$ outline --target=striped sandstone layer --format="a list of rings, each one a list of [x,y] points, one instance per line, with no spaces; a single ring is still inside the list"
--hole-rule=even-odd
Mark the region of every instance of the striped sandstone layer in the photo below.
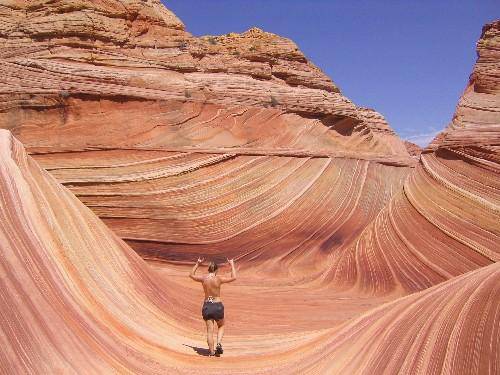
[[[421,290],[468,271],[500,260],[500,152],[500,20],[484,26],[480,39],[477,44],[478,59],[450,126],[434,140],[422,154],[418,165],[405,182],[402,191],[398,192],[353,244],[332,255],[331,270],[326,273],[325,279],[347,287],[356,287],[370,292],[383,293],[393,290],[403,289],[407,292]]]
[[[171,260],[187,260],[200,250],[221,254],[231,247],[233,253],[244,244],[241,238],[260,237],[243,252],[257,251],[273,240],[271,253],[284,244],[296,248],[310,235],[313,249],[352,241],[401,187],[415,161],[381,115],[372,110],[355,106],[327,76],[305,58],[292,41],[255,28],[241,34],[196,38],[186,32],[183,24],[157,1],[13,1],[0,5],[0,39],[3,43],[0,64],[0,126],[11,130],[37,160],[90,207],[116,232],[145,257]],[[304,206],[324,206],[301,224]],[[188,250],[189,244],[210,244],[217,249]],[[298,230],[306,237],[285,235]],[[335,213],[349,215],[341,220],[335,219]],[[336,204],[336,197],[346,198],[342,204]],[[325,223],[318,229],[316,223],[319,219]]]
[[[264,327],[238,330],[238,335],[228,335],[226,349],[232,348],[233,354],[217,361],[208,362],[202,357],[191,354],[201,340],[195,314],[198,309],[189,296],[192,292],[184,273],[163,278],[161,272],[151,268],[74,196],[36,163],[7,131],[1,130],[0,136],[0,217],[2,302],[0,368],[4,373],[167,373],[202,374],[309,373],[396,373],[401,371],[426,374],[443,373],[498,373],[499,336],[500,263],[495,263],[452,279],[421,292],[389,302],[345,323],[323,321],[321,328],[310,324],[310,315],[305,321],[282,319],[276,326],[271,317],[289,297],[296,299],[300,289],[282,288],[272,279],[265,285],[252,286],[261,278],[243,277],[242,293],[227,299],[231,305],[235,298],[259,291],[259,311],[270,319]],[[312,290],[306,300],[312,303],[314,293],[323,310],[337,305],[337,315],[348,298],[352,306],[356,298],[338,295],[335,303],[332,291]],[[241,303],[232,310],[235,321],[249,315],[247,310]]]
[[[57,371],[169,373],[390,373],[455,373],[462,368],[471,373],[498,372],[498,316],[500,191],[498,155],[499,21],[485,26],[478,47],[479,60],[450,127],[425,150],[417,164],[377,112],[356,107],[286,39],[254,29],[240,35],[193,38],[173,14],[154,1],[10,1],[0,6],[2,49],[0,127],[9,129],[24,143],[34,158],[145,258],[180,263],[149,267],[26,154],[19,143],[2,131],[2,240],[3,268],[8,282],[2,310],[10,314],[0,321],[6,348],[1,352],[6,372],[52,372]],[[221,259],[235,255],[241,268],[238,293],[229,288],[224,296],[231,324],[226,338],[227,354],[222,361],[209,363],[193,354],[204,341],[199,328],[199,302],[185,296],[202,296],[186,279],[183,263],[201,254]]]
[[[12,130],[30,150],[42,148],[47,152],[93,148],[155,148],[170,149],[267,153],[271,150],[291,154],[321,154],[371,158],[402,165],[413,163],[404,146],[380,114],[372,110],[355,106],[324,73],[307,60],[292,41],[258,29],[252,29],[242,34],[197,38],[186,32],[183,24],[157,0],[101,1],[9,1],[0,5],[0,41],[2,45],[0,64],[0,120],[4,126]]]

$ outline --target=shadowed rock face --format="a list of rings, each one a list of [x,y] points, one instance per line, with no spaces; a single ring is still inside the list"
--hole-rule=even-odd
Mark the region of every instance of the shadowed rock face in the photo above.
[[[485,26],[478,47],[479,59],[450,126],[415,160],[377,112],[356,106],[288,40],[254,28],[243,34],[195,38],[185,31],[183,24],[157,1],[11,1],[0,4],[0,101],[0,127],[8,129],[24,144],[33,158],[5,131],[0,131],[0,241],[3,290],[1,372],[32,372],[239,373],[419,373],[498,373],[498,332],[500,209],[499,160],[499,21]],[[200,291],[186,279],[183,263],[202,254],[219,260],[235,256],[241,268],[238,290],[229,288],[223,297],[230,315],[226,359],[213,364],[196,355],[205,344],[199,328]],[[170,262],[147,266],[116,234],[127,241],[143,258]],[[114,231],[108,230],[81,201]]]

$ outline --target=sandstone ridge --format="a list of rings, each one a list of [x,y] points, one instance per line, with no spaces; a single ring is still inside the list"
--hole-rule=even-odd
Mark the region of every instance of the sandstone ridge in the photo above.
[[[183,23],[157,0],[131,1],[13,1],[0,6],[0,38],[2,42],[0,112],[0,119],[29,147],[40,144],[29,139],[34,131],[50,132],[55,122],[67,129],[83,129],[84,133],[104,134],[110,130],[100,124],[88,125],[84,115],[97,111],[111,116],[121,109],[122,100],[149,103],[148,112],[128,113],[127,117],[140,118],[142,125],[132,132],[133,124],[128,125],[129,139],[148,136],[148,124],[152,122],[169,130],[179,138],[184,137],[183,131],[164,109],[170,107],[192,116],[193,107],[202,114],[211,108],[222,109],[235,125],[228,135],[211,140],[208,149],[238,149],[249,143],[253,150],[286,149],[290,153],[299,153],[369,158],[399,165],[414,165],[403,144],[380,114],[373,110],[358,107],[340,93],[339,88],[319,69],[308,61],[292,41],[255,28],[240,34],[196,38],[186,32]],[[241,137],[233,132],[244,127],[247,132],[259,133],[260,118],[241,120],[243,113],[253,114],[257,110],[264,115],[278,117],[283,121],[277,129],[259,135],[260,142]],[[62,139],[59,131],[56,139],[44,145],[54,151],[59,148],[118,147],[113,140],[94,142]],[[292,133],[301,138],[296,145],[276,140],[280,132]],[[154,140],[156,147],[175,148],[176,144]],[[197,139],[190,138],[186,147],[201,146]],[[107,123],[123,124],[122,118],[108,118]],[[311,132],[318,134],[311,139],[306,134]],[[266,141],[272,147],[263,147],[262,141]],[[203,122],[197,126],[212,126]]]

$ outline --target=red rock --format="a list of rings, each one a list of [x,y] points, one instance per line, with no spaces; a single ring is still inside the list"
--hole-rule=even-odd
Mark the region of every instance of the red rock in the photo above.
[[[421,147],[411,142],[405,140],[404,143],[406,148],[408,152],[412,157],[419,158],[422,151]]]
[[[219,109],[225,112],[214,120],[218,123],[231,122],[227,136],[207,140],[209,148],[241,148],[248,143],[252,150],[265,148],[285,148],[294,152],[347,154],[385,160],[403,165],[412,163],[403,145],[379,113],[357,107],[343,95],[327,76],[305,58],[292,41],[255,28],[241,34],[228,34],[224,36],[195,38],[185,31],[182,23],[157,0],[142,1],[37,1],[33,2],[13,1],[2,7],[0,17],[3,29],[0,38],[3,44],[1,66],[0,121],[29,147],[39,146],[40,134],[34,134],[35,129],[48,136],[44,145],[53,149],[87,147],[120,147],[103,124],[89,123],[85,116],[98,113],[108,117],[106,125],[113,125],[123,131],[123,121],[115,110],[134,100],[142,105],[124,106],[139,123],[127,125],[129,147],[154,142],[155,146],[164,148],[177,146],[142,124],[166,127],[178,139],[184,136],[176,121],[197,114],[198,118],[216,115]],[[279,126],[261,128],[262,118],[254,117],[256,111],[263,117],[280,117]],[[208,147],[197,138],[188,138],[182,147]],[[248,133],[259,137],[259,144],[233,132]],[[69,131],[71,140],[61,140],[61,127]],[[290,142],[291,137],[301,138],[296,145]],[[285,140],[275,139],[283,134],[289,134]],[[91,136],[82,138],[73,136],[80,133]],[[315,133],[315,138],[306,137],[309,132]],[[60,125],[54,130],[54,121]],[[320,132],[322,140],[317,144]]]
[[[498,73],[500,69],[500,20],[483,26],[481,37],[477,44],[477,50],[478,58],[468,84],[458,104],[455,114],[442,139],[433,147],[444,148],[474,148],[479,147],[486,152],[497,154],[500,143],[500,123],[499,119],[500,105],[500,77]]]
[[[226,337],[224,358],[216,364],[193,354],[192,348],[199,351],[199,305],[185,296],[192,294],[201,297],[201,290],[194,291],[187,283],[186,270],[168,269],[169,284],[160,273],[165,271],[150,268],[88,209],[26,154],[21,144],[5,130],[0,130],[0,241],[2,276],[2,341],[0,370],[5,373],[95,372],[178,373],[195,373],[220,374],[277,372],[282,373],[376,373],[383,370],[389,373],[407,372],[438,373],[496,373],[498,369],[498,314],[500,263],[496,263],[439,284],[431,288],[377,307],[357,318],[346,321],[353,314],[383,303],[385,299],[340,293],[332,282],[329,288],[318,288],[313,284],[280,285],[280,278],[270,278],[263,286],[261,272],[271,272],[277,258],[265,262],[260,254],[261,266],[248,273],[243,272],[238,290],[228,290],[226,303],[231,313],[231,331]],[[298,252],[277,259],[287,265],[294,258],[306,256]],[[402,258],[400,266],[412,267],[411,259]],[[417,280],[422,274],[405,272],[405,276]],[[366,275],[381,276],[375,268],[371,274],[365,269]],[[295,303],[302,290],[301,304]]]
[[[495,360],[500,349],[497,337],[499,330],[495,314],[500,296],[500,262],[491,265],[450,280],[418,293],[413,294],[382,306],[350,322],[340,329],[326,334],[307,353],[303,353],[305,360],[294,363],[301,373],[323,373],[342,374],[346,373],[433,374],[444,373],[448,374],[463,373],[473,374],[494,373],[498,371],[498,364]]]
[[[407,292],[421,290],[474,269],[500,260],[500,251],[498,245],[500,238],[500,185],[499,148],[495,143],[499,133],[500,114],[491,105],[499,102],[498,80],[493,84],[495,73],[499,71],[499,55],[489,50],[499,43],[500,35],[497,31],[500,21],[485,26],[478,48],[479,58],[470,82],[460,101],[451,125],[443,132],[423,151],[419,164],[406,181],[402,192],[395,195],[358,239],[332,256],[331,271],[326,274],[325,281],[371,293],[387,293],[403,289]],[[477,81],[490,83],[488,92],[476,93]],[[467,108],[464,103],[475,99],[474,109]],[[487,70],[483,56],[489,56]]]
[[[8,274],[1,309],[9,314],[0,324],[3,333],[1,372],[55,372],[60,371],[162,373],[377,373],[387,364],[387,372],[455,373],[459,368],[472,373],[497,372],[497,331],[500,200],[498,127],[499,21],[486,26],[478,45],[478,61],[450,126],[416,160],[378,112],[356,106],[288,40],[254,28],[243,34],[193,38],[176,17],[157,1],[73,1],[12,1],[0,6],[1,71],[0,80],[0,127],[8,129],[25,144],[33,159],[4,131],[0,131],[0,214],[1,266]],[[235,255],[241,268],[241,285],[224,295],[231,317],[226,360],[213,366],[195,355],[192,348],[201,345],[198,301],[185,296],[202,296],[188,281],[183,263],[201,254],[219,259]],[[63,184],[145,258],[178,264],[148,266],[52,177]],[[52,175],[40,170],[34,159]]]
[[[381,115],[373,110],[357,107],[340,93],[338,87],[303,55],[292,41],[258,29],[215,37],[193,38],[177,18],[155,1],[143,3],[132,1],[123,6],[119,2],[59,1],[15,3],[1,8],[5,25],[14,22],[25,26],[3,33],[2,81],[5,95],[0,103],[0,124],[14,133],[37,159],[74,192],[118,233],[144,255],[171,259],[188,258],[192,253],[183,247],[193,243],[218,241],[252,233],[251,225],[260,233],[269,233],[261,239],[262,245],[277,235],[272,228],[281,228],[271,218],[277,214],[302,217],[301,207],[315,204],[319,197],[333,199],[340,191],[351,201],[360,203],[360,213],[356,207],[350,215],[359,225],[345,239],[353,237],[370,221],[400,187],[415,162]],[[212,204],[193,208],[197,213],[193,218],[185,199],[177,198],[180,191],[198,201],[197,194],[201,191]],[[333,221],[321,234],[319,242],[325,241],[341,223]],[[334,180],[339,185],[329,194],[322,190]],[[257,203],[261,208],[249,216],[245,208]],[[232,174],[232,184],[222,183],[221,175]],[[311,226],[305,230],[313,235],[317,218],[311,218]],[[376,198],[365,195],[375,187],[381,192]],[[251,194],[238,185],[250,182]],[[229,215],[234,215],[233,225],[224,225]],[[106,161],[111,156],[120,167]],[[360,179],[354,188],[350,178]],[[294,246],[298,246],[303,239],[297,238]],[[386,173],[394,177],[381,179]]]

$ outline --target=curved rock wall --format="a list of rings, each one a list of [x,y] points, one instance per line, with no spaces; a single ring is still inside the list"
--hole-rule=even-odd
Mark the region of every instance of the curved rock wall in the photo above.
[[[221,111],[230,111],[224,116],[238,117],[255,107],[265,112],[265,107],[300,115],[290,117],[307,128],[314,118],[321,134],[326,132],[327,152],[354,151],[397,159],[404,164],[411,163],[405,148],[381,115],[372,110],[357,107],[341,94],[337,86],[305,57],[292,41],[254,28],[242,34],[228,34],[224,36],[195,38],[185,31],[181,22],[158,1],[60,1],[14,1],[0,6],[0,40],[3,44],[0,63],[0,121],[29,147],[39,145],[29,141],[33,127],[50,132],[56,124],[77,134],[85,127],[95,135],[106,134],[106,144],[87,141],[86,146],[117,146],[107,129],[74,116],[95,113],[112,116],[123,101],[139,100],[148,106],[148,111],[140,111],[134,115],[143,122],[173,128],[169,118],[179,115],[176,111],[186,110],[185,116],[193,115],[192,110],[202,111],[201,116],[210,116],[210,109],[204,114],[204,105],[218,106]],[[247,120],[241,127],[258,135],[259,124]],[[334,142],[332,138],[347,138],[350,143],[360,144],[361,148]],[[225,139],[224,145],[240,148],[241,142]],[[61,146],[56,139],[47,144],[55,151]],[[309,142],[308,151],[316,150],[316,144]],[[110,121],[123,126],[118,117]],[[220,146],[216,138],[211,146]],[[112,102],[101,105],[104,98]],[[188,145],[198,146],[195,139]],[[183,103],[190,103],[184,108],[178,108]],[[272,116],[277,111],[270,111],[266,116]],[[288,125],[281,125],[284,132]]]
[[[328,77],[306,59],[293,42],[258,29],[222,36],[192,37],[177,18],[157,1],[57,1],[10,1],[0,4],[0,127],[10,130],[26,147],[30,154],[4,130],[0,130],[0,234],[2,298],[0,367],[3,373],[57,372],[206,373],[418,373],[498,373],[498,307],[500,219],[499,150],[499,21],[485,26],[478,47],[478,61],[450,126],[418,157],[409,156],[405,146],[376,111],[355,106]],[[227,336],[228,356],[208,366],[203,354],[198,302],[185,296],[203,297],[187,279],[185,263],[202,254],[222,261],[227,255],[236,257],[241,270],[238,290],[229,288],[224,296],[231,325]],[[150,261],[148,266],[117,235]]]
[[[0,6],[2,51],[0,83],[0,126],[11,130],[38,161],[96,212],[111,227],[145,256],[170,260],[184,260],[200,251],[215,252],[208,246],[194,250],[192,244],[211,243],[217,253],[246,254],[273,242],[267,252],[272,254],[287,245],[300,246],[300,235],[289,245],[284,233],[294,230],[277,220],[290,216],[301,218],[304,207],[328,199],[328,211],[319,209],[296,228],[311,236],[318,230],[315,223],[338,212],[347,217],[329,220],[310,248],[324,250],[352,240],[400,188],[415,161],[381,115],[372,110],[355,106],[320,70],[307,60],[292,41],[257,29],[240,34],[195,38],[186,32],[181,22],[158,2],[74,1],[13,2]],[[260,240],[251,246],[235,241],[259,233]],[[332,234],[343,226],[344,235]]]
[[[192,350],[203,355],[204,349],[198,346],[203,339],[197,321],[199,306],[186,296],[199,293],[178,278],[187,279],[184,268],[179,275],[171,270],[167,278],[142,260],[75,197],[26,154],[21,144],[5,130],[0,130],[0,200],[1,300],[0,339],[2,343],[0,369],[4,373],[40,373],[53,372],[98,374],[105,372],[134,373],[224,374],[287,373],[393,373],[406,372],[427,374],[480,373],[498,373],[498,303],[500,295],[500,263],[494,263],[422,291],[375,308],[359,316],[370,304],[379,305],[385,301],[362,298],[357,302],[354,294],[335,294],[320,288],[284,287],[271,279],[264,286],[257,270],[253,283],[248,278],[235,296],[226,298],[236,335],[227,337],[229,356],[209,363],[206,358],[194,355]],[[342,323],[326,320],[325,309],[332,310]],[[258,299],[247,305],[240,302],[250,296]],[[259,310],[249,314],[252,305]],[[259,316],[258,322],[252,322],[252,316]],[[301,296],[302,304],[297,304],[297,296]],[[308,256],[300,252],[295,257]]]

